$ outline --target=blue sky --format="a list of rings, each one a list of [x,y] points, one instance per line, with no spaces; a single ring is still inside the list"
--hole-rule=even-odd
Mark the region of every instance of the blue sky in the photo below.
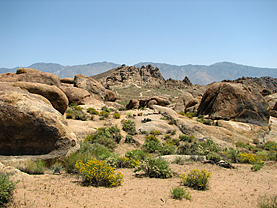
[[[104,0],[100,1],[92,0],[29,0],[0,0],[0,67],[12,68],[18,66],[28,66],[36,62],[57,63],[64,65],[75,65],[106,61],[120,64],[133,65],[139,62],[147,61],[180,65],[192,64],[209,65],[218,62],[225,61],[252,66],[277,68],[277,0],[232,0],[187,0],[181,1],[167,0]]]

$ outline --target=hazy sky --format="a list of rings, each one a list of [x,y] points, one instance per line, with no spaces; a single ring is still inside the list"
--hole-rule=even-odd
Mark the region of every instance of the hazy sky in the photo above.
[[[120,64],[133,65],[139,62],[145,61],[166,63],[180,65],[193,64],[208,65],[218,62],[225,61],[252,66],[277,68],[277,0],[213,0],[181,0],[177,1],[153,0],[104,0],[100,1],[92,0],[29,0],[0,0],[0,67],[28,66],[36,62],[57,63],[64,65],[75,65],[106,61]]]

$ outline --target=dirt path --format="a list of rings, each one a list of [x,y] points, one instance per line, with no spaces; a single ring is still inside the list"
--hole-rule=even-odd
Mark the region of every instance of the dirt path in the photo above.
[[[115,188],[91,187],[85,187],[81,185],[80,180],[74,175],[65,174],[57,175],[38,175],[29,177],[22,180],[17,184],[17,189],[14,196],[14,203],[9,207],[25,207],[32,208],[53,207],[57,208],[100,207],[166,207],[170,208],[175,207],[246,207],[257,207],[259,196],[277,194],[277,176],[276,171],[277,167],[277,163],[269,163],[261,170],[253,173],[250,169],[251,165],[237,165],[238,169],[225,169],[214,165],[206,164],[205,165],[199,162],[191,162],[184,165],[171,165],[172,170],[176,173],[174,177],[169,179],[137,178],[131,169],[123,169],[117,170],[124,174],[124,183],[120,186]],[[202,170],[204,168],[213,173],[210,182],[210,189],[206,191],[198,191],[189,189],[192,195],[192,201],[182,200],[181,201],[172,199],[169,191],[181,184],[181,179],[177,176],[183,172],[187,172],[195,168]],[[162,198],[166,203],[161,202]]]

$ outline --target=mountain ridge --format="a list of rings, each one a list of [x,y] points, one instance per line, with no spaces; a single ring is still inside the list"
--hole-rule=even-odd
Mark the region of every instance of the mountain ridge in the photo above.
[[[166,80],[170,78],[178,80],[183,80],[187,76],[193,84],[207,85],[213,82],[221,81],[226,79],[233,80],[237,79],[241,77],[262,77],[267,76],[277,78],[277,68],[266,68],[256,67],[238,64],[230,62],[219,62],[209,65],[194,65],[190,64],[184,65],[175,65],[163,63],[145,62],[140,62],[132,66],[141,68],[142,64],[146,66],[150,64],[154,67],[158,67]],[[93,76],[110,70],[120,66],[120,64],[105,61],[103,62],[98,62],[86,64],[81,65],[65,66],[55,63],[46,63],[42,62],[36,63],[26,67],[30,68],[34,68],[44,72],[49,72],[57,75],[61,78],[66,77],[73,77],[77,74],[81,73],[87,76]],[[0,68],[0,73],[15,72],[18,67],[8,69],[10,68]]]

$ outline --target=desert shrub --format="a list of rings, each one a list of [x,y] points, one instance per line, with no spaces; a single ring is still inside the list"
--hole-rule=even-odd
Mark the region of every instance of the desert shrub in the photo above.
[[[167,178],[172,177],[172,173],[170,168],[167,162],[164,160],[160,158],[156,158],[148,157],[145,161],[141,162],[135,169],[134,172],[144,171],[146,175],[150,177],[151,178],[163,178],[163,179]]]
[[[136,130],[134,121],[128,120],[124,120],[124,119],[121,121],[122,125],[122,129],[126,132],[131,135],[135,135],[136,134]]]
[[[176,134],[176,130],[167,130],[166,134],[175,135]]]
[[[99,115],[99,113],[96,109],[92,108],[88,108],[87,111],[89,113],[95,115]]]
[[[253,143],[257,145],[258,144],[260,143],[259,139],[253,139]]]
[[[132,158],[128,157],[119,157],[117,161],[117,167],[120,168],[133,168],[139,165],[140,163],[141,162],[137,159]]]
[[[219,145],[214,142],[213,140],[209,139],[208,139],[205,141],[197,143],[203,148],[203,155],[205,155],[211,152],[213,152],[218,153],[220,150]]]
[[[259,197],[258,202],[259,207],[262,208],[277,208],[277,195],[274,195],[270,197],[268,196],[263,196]]]
[[[162,143],[162,147],[158,150],[160,151],[158,151],[160,155],[171,155],[175,153],[176,149],[177,148],[173,145],[168,144],[164,143],[163,145]]]
[[[160,150],[162,147],[162,145],[158,139],[153,135],[150,135],[146,137],[146,140],[142,146],[142,149],[147,152],[150,153],[154,153],[156,151]]]
[[[175,119],[171,117],[169,117],[168,120],[168,124],[171,125],[176,125],[177,124]]]
[[[179,140],[182,141],[191,143],[196,141],[195,138],[195,136],[193,135],[188,136],[186,135],[179,135]]]
[[[232,148],[231,147],[227,153],[227,156],[229,160],[230,158],[231,162],[236,163],[238,162],[238,155],[241,153],[239,151],[235,150]]]
[[[235,143],[236,147],[242,148],[246,148],[246,144],[244,142],[240,141],[239,141]]]
[[[0,173],[0,206],[3,207],[1,206],[5,207],[6,204],[11,200],[13,196],[13,192],[16,188],[16,184],[20,181],[14,182],[9,179],[9,175],[5,173],[1,172]]]
[[[209,160],[211,160],[216,163],[220,161],[222,159],[220,155],[218,153],[212,152],[208,154],[207,154],[206,158]]]
[[[262,145],[262,149],[269,150],[277,151],[277,143],[270,141],[266,142],[266,143]]]
[[[79,106],[78,105],[77,103],[71,103],[70,102],[69,107],[73,107],[72,108]]]
[[[20,166],[17,168],[23,172],[30,174],[44,174],[45,168],[46,170],[45,163],[43,160],[39,159],[35,161],[29,160],[25,163],[22,163],[18,165]]]
[[[83,154],[79,152],[74,152],[72,153],[68,156],[63,159],[62,162],[64,168],[67,173],[76,173],[77,169],[76,171],[75,165],[78,160],[80,160],[84,162],[88,161],[88,160],[93,158],[93,156],[89,154]]]
[[[77,170],[83,175],[85,184],[86,183],[97,187],[99,186],[112,187],[121,185],[123,182],[124,175],[120,172],[116,174],[113,167],[110,166],[107,162],[94,159],[92,159],[84,163],[81,160],[77,161],[76,165],[75,165]]]
[[[180,111],[180,112],[177,113],[184,116],[187,115],[183,112],[185,111]]]
[[[60,173],[63,168],[62,164],[58,162],[54,163],[51,167],[51,168],[53,172],[53,174],[60,174]]]
[[[74,107],[76,111],[82,111],[83,109],[83,108],[79,106],[76,106]]]
[[[126,114],[127,118],[132,117],[132,113],[131,112],[127,112]]]
[[[180,200],[184,198],[188,200],[191,200],[192,197],[190,192],[186,189],[184,189],[180,186],[177,186],[179,187],[173,188],[170,192],[171,194],[174,199],[178,199]]]
[[[111,109],[110,109],[105,106],[104,106],[100,109],[102,109],[102,111],[110,113],[111,111]]]
[[[206,171],[204,168],[202,171],[201,171],[197,169],[193,169],[188,173],[184,173],[181,175],[180,176],[185,186],[187,186],[196,189],[200,190],[204,190],[208,189],[209,185],[209,178],[211,177],[211,173]]]
[[[179,146],[180,144],[180,139],[172,139],[169,137],[170,138],[166,139],[165,143],[169,145],[171,145],[175,147]]]
[[[247,163],[254,164],[258,162],[262,162],[262,161],[257,155],[250,153],[240,153],[238,156],[238,158],[239,162],[243,163]]]
[[[155,135],[161,135],[161,131],[157,130],[152,130],[151,129],[150,134]]]
[[[167,139],[171,140],[171,136],[167,134],[165,134],[163,139],[165,140],[169,140]]]
[[[113,118],[118,119],[120,119],[120,115],[121,117],[120,113],[114,113],[113,116]]]
[[[109,117],[109,112],[103,111],[102,110],[99,114],[100,116],[100,120],[103,120]]]
[[[125,111],[127,109],[125,107],[121,107],[117,110],[121,111]]]
[[[74,117],[74,113],[72,109],[67,109],[69,110],[66,110],[65,114],[67,119],[73,119]]]
[[[98,128],[96,132],[92,134],[87,136],[85,139],[85,141],[89,141],[91,143],[97,143],[101,144],[110,149],[114,149],[116,145],[116,143],[119,143],[121,139],[120,129],[116,128],[118,127],[110,126],[112,127],[104,128]]]
[[[87,116],[85,115],[86,114],[81,111],[79,111],[75,113],[75,120],[79,120],[86,121],[87,120]]]
[[[128,134],[127,134],[125,139],[125,143],[132,143],[133,139],[133,136]]]
[[[148,156],[149,158],[149,154],[145,153],[145,152],[139,149],[135,149],[131,151],[128,151],[125,153],[125,157],[130,158],[137,159],[135,160],[144,161]]]
[[[255,153],[258,157],[264,161],[265,161],[269,160],[268,153],[269,152],[262,150],[264,151],[258,151]]]
[[[268,157],[270,161],[271,160],[277,161],[277,151],[272,151],[271,149],[268,153]]]
[[[258,161],[257,163],[253,164],[253,167],[252,165],[251,170],[256,171],[260,170],[264,165],[264,162]]]
[[[166,117],[160,117],[161,120],[166,120]]]

